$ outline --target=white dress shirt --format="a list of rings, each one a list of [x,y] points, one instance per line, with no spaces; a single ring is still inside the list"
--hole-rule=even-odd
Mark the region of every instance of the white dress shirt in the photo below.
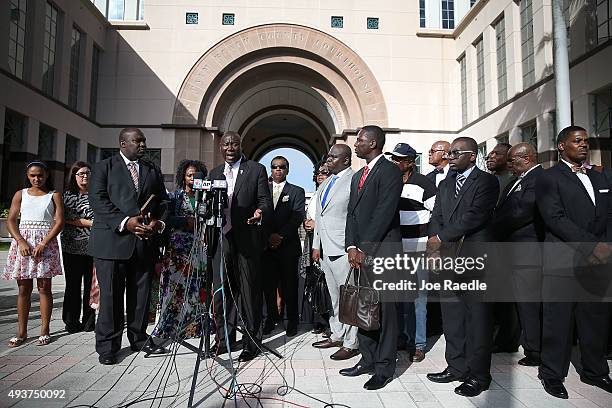
[[[447,177],[449,170],[449,166],[448,164],[442,169],[442,173],[436,173],[435,177],[435,181],[436,187],[438,187],[441,181],[445,179]]]
[[[584,186],[590,198],[594,205],[596,206],[594,189],[591,182],[589,178],[586,174],[580,173],[574,173],[579,179]],[[574,165],[562,159],[560,160],[567,165],[570,169],[571,171],[573,169]]]

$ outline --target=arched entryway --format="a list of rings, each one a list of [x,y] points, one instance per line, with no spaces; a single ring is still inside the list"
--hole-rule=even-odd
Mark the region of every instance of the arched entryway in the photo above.
[[[366,124],[387,125],[387,111],[378,83],[364,61],[345,44],[328,34],[308,27],[289,24],[271,24],[250,28],[236,33],[219,42],[201,57],[188,74],[180,89],[173,112],[173,123],[177,128],[175,135],[175,161],[188,157],[199,157],[212,167],[220,162],[217,147],[218,136],[228,130],[238,131],[242,135],[245,154],[253,159],[274,147],[291,146],[303,152],[315,162],[339,139],[346,140],[346,131]]]

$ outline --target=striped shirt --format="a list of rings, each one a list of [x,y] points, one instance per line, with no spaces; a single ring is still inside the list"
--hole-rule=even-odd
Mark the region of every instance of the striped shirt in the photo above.
[[[403,252],[425,251],[428,238],[427,230],[431,215],[434,207],[437,190],[436,185],[429,179],[425,176],[417,172],[413,172],[406,183],[404,184],[400,200],[400,221],[402,236]]]

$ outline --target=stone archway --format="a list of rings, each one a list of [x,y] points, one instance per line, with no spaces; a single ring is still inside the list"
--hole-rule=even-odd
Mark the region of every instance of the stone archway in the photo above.
[[[317,144],[303,137],[298,144],[315,154],[323,152],[347,129],[353,129],[367,123],[387,127],[387,110],[380,88],[373,74],[362,59],[346,45],[329,34],[304,26],[289,24],[270,24],[245,29],[222,40],[206,52],[192,68],[182,84],[174,106],[173,123],[177,128],[175,135],[175,161],[194,154],[195,145],[200,157],[212,165],[218,163],[215,137],[227,130],[238,130],[257,123],[246,123],[261,112],[279,107],[296,115],[305,114],[320,121],[320,136],[325,142]],[[291,135],[284,132],[279,144]],[[261,146],[264,141],[258,140],[253,144]],[[266,147],[274,141],[267,140]]]

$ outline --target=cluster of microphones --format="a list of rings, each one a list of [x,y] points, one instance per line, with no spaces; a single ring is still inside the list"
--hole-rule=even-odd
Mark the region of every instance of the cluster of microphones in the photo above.
[[[194,181],[193,188],[195,192],[195,211],[199,218],[206,221],[206,225],[217,227],[222,227],[223,221],[224,210],[227,206],[228,201],[227,192],[227,182],[223,174],[217,179],[212,180],[205,178],[201,172],[194,173]]]

